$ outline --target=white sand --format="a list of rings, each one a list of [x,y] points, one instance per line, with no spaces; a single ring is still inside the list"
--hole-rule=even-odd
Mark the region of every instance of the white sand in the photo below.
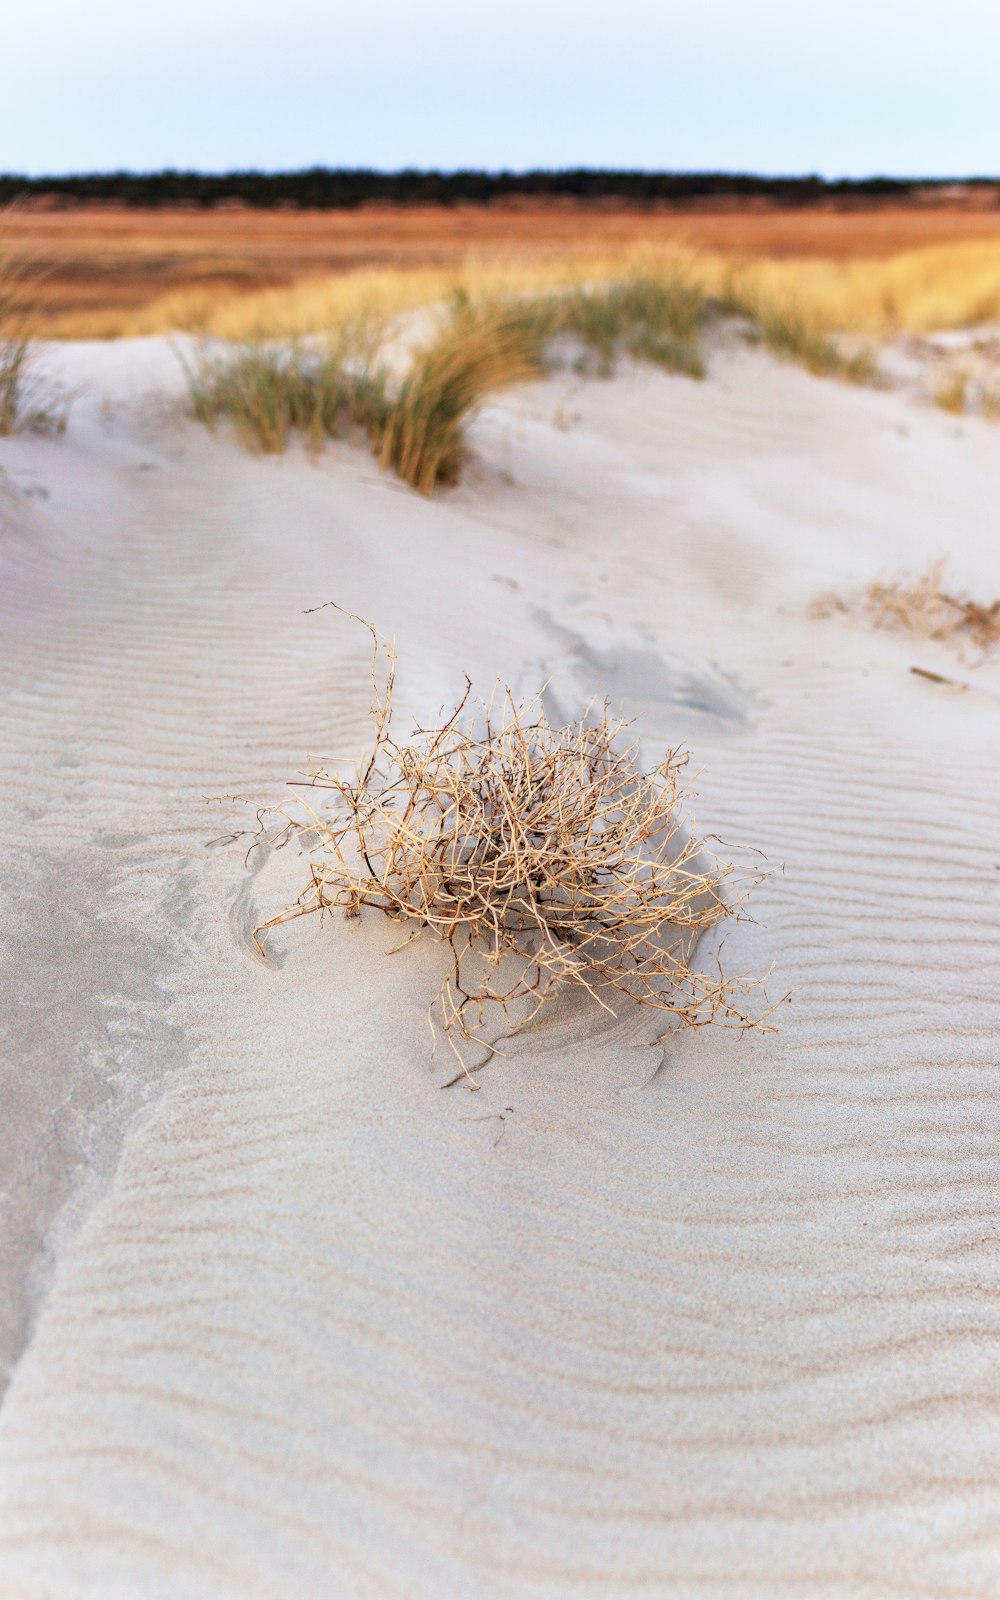
[[[178,385],[170,350],[152,342],[67,348],[53,358],[83,393],[64,440],[0,440],[4,1026],[1,1352],[12,1375],[0,1412],[0,1594],[4,1600],[354,1600],[591,1600],[597,1596],[979,1596],[1000,1594],[1000,1428],[997,1027],[1000,932],[1000,669],[962,665],[940,648],[804,615],[814,594],[950,553],[956,579],[986,597],[1000,592],[1000,432],[896,396],[828,385],[749,353],[718,354],[705,385],[643,372],[607,383],[554,379],[503,399],[476,424],[479,461],[459,491],[425,503],[354,451],[256,461],[139,398]],[[699,823],[785,863],[727,949],[731,964],[776,968],[771,990],[795,989],[777,1038],[685,1034],[652,1084],[643,1023],[567,1003],[483,1074],[481,1093],[439,1089],[424,1019],[441,952],[418,946],[386,964],[387,925],[302,923],[280,935],[266,968],[251,954],[247,928],[298,884],[287,856],[245,872],[238,851],[206,847],[238,814],[219,794],[274,798],[308,753],[362,746],[369,695],[365,638],[336,616],[302,611],[332,597],[398,635],[401,711],[433,716],[469,672],[549,691],[567,711],[605,689],[639,712],[650,744],[689,740],[700,768]],[[911,676],[912,663],[970,680],[966,694]]]

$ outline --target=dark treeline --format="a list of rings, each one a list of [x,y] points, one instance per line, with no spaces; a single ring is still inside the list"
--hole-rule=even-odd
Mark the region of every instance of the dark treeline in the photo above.
[[[945,180],[883,178],[828,181],[815,176],[773,178],[729,173],[680,174],[596,169],[540,170],[519,173],[474,171],[447,172],[408,170],[395,172],[317,167],[290,173],[237,172],[213,174],[169,170],[155,173],[124,172],[38,177],[0,176],[0,204],[44,196],[50,203],[111,202],[139,208],[191,204],[208,207],[230,200],[256,207],[349,208],[368,202],[411,204],[489,203],[517,198],[544,200],[558,199],[643,205],[762,200],[793,208],[833,201],[848,204],[906,200],[914,191],[945,187]],[[960,180],[967,186],[993,185],[989,179]]]

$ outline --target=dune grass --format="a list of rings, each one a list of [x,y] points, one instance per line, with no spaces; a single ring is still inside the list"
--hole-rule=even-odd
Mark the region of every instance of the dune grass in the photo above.
[[[380,463],[425,495],[458,479],[464,458],[466,424],[492,393],[542,372],[554,339],[561,334],[583,348],[582,362],[608,374],[621,355],[653,362],[671,371],[703,377],[700,335],[706,301],[698,288],[674,275],[658,279],[645,276],[607,286],[573,288],[568,291],[473,298],[461,289],[432,315],[430,333],[415,342],[399,329],[371,317],[327,340],[260,340],[222,352],[206,349],[188,369],[191,412],[195,418],[213,429],[221,419],[230,419],[241,442],[256,452],[282,452],[294,432],[301,435],[316,450],[327,439],[365,435]]]
[[[30,364],[30,344],[25,328],[25,273],[23,265],[5,241],[0,217],[0,435],[9,435],[23,424],[26,383]]]
[[[379,453],[381,462],[423,493],[457,480],[464,455],[465,422],[491,393],[537,375],[543,370],[551,340],[561,333],[579,341],[602,374],[611,372],[619,355],[655,362],[671,371],[701,377],[705,374],[698,341],[705,300],[696,288],[681,281],[642,278],[595,288],[474,301],[463,292],[453,298],[450,313],[432,341],[417,351],[407,374],[387,405]]]
[[[9,435],[17,429],[22,420],[24,383],[29,357],[29,347],[26,339],[4,334],[0,329],[0,435]]]
[[[453,962],[431,1009],[458,1059],[459,1073],[475,1088],[468,1046],[497,1050],[483,1035],[486,1012],[499,1009],[515,1032],[565,984],[583,988],[609,1013],[624,1003],[653,1007],[669,1022],[759,1028],[767,1018],[747,1012],[742,1001],[757,985],[744,975],[726,976],[716,961],[704,972],[691,963],[700,936],[737,914],[747,889],[761,877],[742,878],[688,830],[683,812],[685,753],[671,749],[651,772],[641,767],[638,746],[621,740],[622,724],[607,713],[555,728],[536,702],[517,703],[508,690],[470,714],[470,683],[447,721],[399,741],[391,729],[396,652],[372,631],[374,746],[350,778],[319,768],[302,780],[303,800],[264,825],[264,840],[277,847],[296,836],[309,853],[309,880],[296,902],[263,921],[253,932],[259,951],[273,929],[306,915],[341,910],[350,919],[370,907],[401,923],[412,938],[424,932],[449,944]]]
[[[652,363],[696,379],[705,374],[704,334],[729,318],[740,319],[747,337],[813,374],[853,384],[879,386],[885,381],[864,329],[898,327],[907,304],[914,320],[931,316],[930,301],[915,296],[925,278],[904,273],[900,262],[736,262],[673,251],[668,256],[647,251],[585,261],[565,261],[509,271],[494,263],[481,271],[364,274],[311,288],[309,295],[274,290],[266,302],[271,327],[244,344],[201,364],[192,383],[193,413],[208,425],[229,416],[241,440],[257,451],[280,451],[296,431],[315,449],[326,439],[365,435],[380,462],[425,494],[458,478],[465,453],[465,425],[492,392],[539,373],[570,344],[580,368],[607,377],[622,358]],[[972,261],[975,294],[960,306],[966,314],[985,314],[994,306],[978,275],[985,259],[1000,265],[1000,249],[981,244],[928,252],[952,265],[956,285],[963,281],[953,258]],[[958,413],[969,406],[969,383],[950,375],[934,397],[942,408]],[[300,329],[322,316],[328,328],[368,328],[367,344],[352,346],[351,336],[307,337]],[[986,418],[997,413],[994,392],[979,383],[976,404]],[[933,306],[958,305],[958,287],[949,302],[939,296]],[[451,288],[430,307],[425,296]],[[914,297],[908,302],[900,286],[910,283]],[[367,306],[358,298],[364,291],[376,296]],[[413,330],[431,328],[418,343]]]
[[[983,387],[980,396],[980,405],[982,414],[985,419],[993,423],[1000,422],[1000,387]]]
[[[374,383],[366,387],[376,415],[367,419],[374,449],[381,461],[427,493],[435,483],[455,481],[461,461],[463,425],[490,391],[541,371],[550,342],[559,334],[579,346],[579,367],[608,377],[623,357],[694,378],[704,377],[703,332],[715,314],[738,315],[749,322],[751,333],[781,358],[798,361],[814,373],[856,383],[878,382],[877,364],[868,349],[853,351],[799,307],[779,305],[731,274],[720,280],[708,262],[673,251],[668,257],[633,252],[625,268],[620,258],[586,262],[592,277],[583,282],[571,263],[505,275],[496,266],[461,279],[439,273],[363,275],[315,289],[300,300],[275,292],[256,309],[270,324],[234,355],[228,377],[217,363],[211,384],[200,383],[194,413],[207,421],[210,413],[232,415],[242,436],[257,449],[282,449],[291,430],[302,430],[316,442],[324,435],[343,436],[342,425],[327,426],[321,418],[351,416],[357,382],[344,383],[341,355],[320,364],[301,330],[311,319],[326,318],[326,327],[343,326],[360,317],[385,329],[430,314],[423,296],[450,283],[450,291],[438,304],[435,335],[413,354],[409,369],[395,386],[373,367]],[[366,306],[357,298],[363,288],[374,296]]]
[[[374,443],[380,439],[386,410],[386,375],[380,364],[362,361],[349,334],[313,345],[258,342],[222,352],[204,350],[187,368],[191,411],[195,418],[213,430],[222,417],[230,421],[240,442],[255,453],[282,453],[293,433],[301,433],[310,448],[317,451],[327,438],[347,438],[361,431]]]
[[[860,386],[875,386],[881,382],[876,354],[867,346],[857,350],[846,350],[842,342],[810,318],[796,304],[782,305],[762,301],[733,307],[750,318],[752,337],[759,339],[778,359],[801,365],[814,376],[833,379]]]
[[[960,368],[952,368],[942,375],[934,388],[932,398],[938,408],[952,415],[962,415],[966,412],[969,396],[969,377],[967,372]]]
[[[364,436],[380,463],[425,495],[439,484],[457,482],[464,454],[465,424],[489,395],[511,383],[537,374],[553,321],[547,304],[505,302],[476,306],[461,297],[435,318],[432,332],[406,356],[403,374],[396,373],[401,352],[393,350],[392,331],[367,322],[363,336],[353,329],[323,342],[260,342],[221,353],[204,353],[188,370],[191,413],[211,429],[223,418],[230,420],[241,442],[256,453],[281,453],[295,432],[314,450],[326,440]]]
[[[0,437],[24,430],[59,434],[66,428],[69,400],[61,396],[34,371],[34,351],[29,331],[32,314],[32,291],[43,278],[42,269],[12,246],[7,236],[6,216],[0,211]]]
[[[477,307],[465,298],[458,298],[432,338],[415,352],[407,372],[387,403],[377,451],[381,463],[419,491],[429,495],[439,483],[456,483],[465,455],[465,424],[491,393],[538,374],[554,322],[553,308],[547,301],[503,302]]]
[[[751,341],[761,343],[779,359],[801,365],[813,375],[863,386],[878,385],[881,379],[875,354],[868,344],[859,346],[829,325],[815,306],[809,307],[788,291],[780,292],[748,271],[730,268],[717,287],[715,302],[721,314],[741,318],[747,325],[747,333]]]
[[[242,442],[259,451],[281,451],[296,431],[315,449],[326,439],[364,432],[381,463],[424,494],[458,479],[464,454],[466,424],[491,393],[544,371],[560,339],[578,351],[577,366],[607,377],[624,357],[693,378],[704,377],[703,330],[725,313],[746,319],[750,333],[781,358],[798,361],[816,374],[856,383],[878,383],[878,368],[869,350],[849,351],[832,334],[812,323],[803,312],[751,297],[728,281],[716,297],[675,257],[657,273],[649,262],[631,276],[606,283],[572,283],[553,289],[474,296],[460,286],[442,307],[393,321],[371,315],[352,326],[369,330],[361,345],[351,329],[325,341],[262,339],[200,360],[191,376],[192,413],[209,426],[228,416]],[[422,319],[432,330],[417,346],[405,332]]]
[[[610,377],[620,356],[655,364],[669,371],[703,379],[706,371],[699,341],[706,313],[706,298],[698,283],[677,270],[664,274],[643,273],[611,283],[577,287],[562,299],[558,309],[558,329],[578,338],[592,355],[599,376]]]

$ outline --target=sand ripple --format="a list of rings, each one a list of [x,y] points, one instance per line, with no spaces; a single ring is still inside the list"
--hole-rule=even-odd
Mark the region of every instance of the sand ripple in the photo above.
[[[6,1258],[14,1376],[0,1413],[0,1592],[14,1600],[206,1600],[312,1596],[564,1600],[598,1596],[984,1596],[1000,1592],[1000,1433],[996,998],[1000,973],[1000,714],[989,700],[943,694],[909,677],[907,645],[803,620],[796,596],[820,584],[835,538],[847,563],[902,496],[918,525],[947,477],[953,517],[941,536],[987,564],[999,468],[972,425],[964,444],[929,417],[901,489],[892,396],[847,393],[748,359],[733,366],[717,423],[704,385],[686,436],[681,379],[594,387],[575,438],[537,419],[559,386],[514,396],[483,431],[521,428],[524,484],[489,478],[433,506],[395,491],[358,455],[261,463],[174,425],[81,416],[63,445],[18,440],[6,449],[51,495],[5,503],[1,555],[5,855],[20,873],[7,920],[10,1056],[40,1085],[91,1098],[86,1190],[65,1175],[84,1146],[42,1136],[52,1104],[23,1103],[15,1144],[35,1150],[3,1225],[84,1194],[62,1232],[35,1241],[39,1276],[30,1303],[17,1285],[24,1240]],[[578,639],[587,604],[604,608],[631,671],[634,640],[670,661],[711,662],[749,697],[698,722],[699,821],[784,863],[726,953],[795,990],[777,1038],[679,1035],[655,1077],[643,1025],[567,1002],[484,1071],[480,1095],[441,1090],[428,1060],[425,1006],[441,963],[432,946],[389,959],[380,924],[288,929],[266,968],[247,952],[247,916],[287,887],[282,863],[243,879],[238,853],[204,847],[242,815],[223,792],[268,800],[320,741],[351,750],[365,734],[365,653],[349,630],[301,611],[332,596],[400,631],[402,699],[437,708],[464,666],[524,678],[552,652],[535,603]],[[725,576],[755,573],[755,608],[726,600]],[[767,434],[762,385],[796,427]],[[709,495],[716,508],[711,560],[696,526]],[[837,480],[842,529],[830,531],[828,481]],[[567,557],[564,505],[572,492],[579,512]],[[800,559],[789,577],[789,518],[797,519]],[[893,560],[894,532],[865,561]],[[605,512],[617,494],[614,550]]]

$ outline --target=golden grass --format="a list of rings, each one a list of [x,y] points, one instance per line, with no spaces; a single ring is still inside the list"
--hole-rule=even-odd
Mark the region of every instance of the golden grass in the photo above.
[[[982,415],[988,421],[995,423],[1000,421],[1000,386],[990,388],[983,388],[980,395],[980,402]]]
[[[29,353],[27,341],[22,338],[5,335],[0,326],[0,436],[11,435],[20,424],[22,412],[22,398]]]
[[[41,432],[59,433],[65,429],[68,403],[49,391],[32,370],[34,353],[29,332],[34,298],[43,276],[39,266],[27,258],[10,235],[11,207],[0,213],[0,437],[26,428]]]
[[[384,273],[405,277],[431,272],[448,279],[506,267],[529,271],[624,257],[639,248],[663,255],[682,248],[712,260],[788,264],[799,279],[801,263],[832,269],[823,285],[807,285],[809,306],[816,292],[824,302],[842,294],[838,263],[877,263],[939,246],[1000,243],[1000,212],[996,208],[971,211],[937,204],[859,208],[661,207],[519,203],[515,206],[364,206],[353,211],[327,212],[171,208],[152,210],[93,205],[51,210],[23,205],[12,223],[19,249],[47,266],[44,292],[35,302],[31,331],[34,336],[96,337],[202,327],[243,297],[326,278]],[[856,331],[873,335],[883,323],[880,315]],[[243,339],[258,330],[248,324],[234,330]],[[276,332],[317,331],[322,323]],[[958,325],[950,313],[934,326]],[[447,285],[428,296],[436,300],[447,293]],[[904,284],[904,299],[915,291]]]
[[[593,354],[598,375],[610,377],[620,356],[657,365],[666,370],[701,379],[706,374],[699,341],[706,312],[705,295],[690,264],[676,261],[654,263],[653,270],[635,270],[611,282],[581,285],[553,298],[554,329],[575,336]]]
[[[314,449],[327,437],[342,438],[363,430],[380,462],[425,495],[439,484],[457,482],[464,458],[466,423],[490,395],[512,383],[539,375],[549,342],[559,333],[573,336],[596,359],[599,371],[610,372],[620,354],[699,377],[704,373],[699,342],[705,300],[695,287],[676,277],[659,279],[641,277],[605,286],[473,300],[461,291],[432,318],[432,332],[408,354],[402,375],[393,375],[391,358],[406,355],[401,331],[369,319],[364,348],[350,327],[328,342],[264,340],[229,351],[207,351],[189,370],[191,408],[196,419],[213,428],[221,417],[230,418],[241,441],[256,452],[281,452],[293,430],[302,433]]]
[[[464,429],[469,418],[491,393],[537,374],[552,321],[547,304],[512,301],[480,307],[460,299],[432,340],[416,351],[405,377],[387,404],[377,451],[381,463],[423,494],[430,494],[439,483],[454,483],[458,479],[464,456]]]
[[[439,484],[457,482],[464,455],[464,430],[469,418],[489,395],[511,383],[537,374],[551,318],[547,308],[517,301],[477,306],[461,300],[436,318],[432,334],[411,352],[402,377],[392,372],[390,331],[370,322],[324,343],[263,342],[224,352],[207,350],[188,370],[191,410],[195,418],[213,429],[222,417],[232,421],[239,441],[255,452],[274,453],[284,450],[293,431],[302,434],[311,449],[318,449],[325,439],[365,435],[380,463],[425,495]]]
[[[957,243],[902,253],[886,259],[788,260],[745,259],[711,264],[711,274],[733,295],[755,303],[796,307],[805,319],[821,328],[877,337],[969,327],[1000,320],[1000,239]]]
[[[778,359],[798,363],[815,376],[836,379],[862,386],[879,384],[881,380],[875,353],[867,345],[855,350],[845,348],[842,337],[827,330],[824,325],[794,300],[782,301],[761,292],[749,292],[728,286],[721,302],[725,310],[749,320],[751,337],[760,340]]]
[[[987,603],[977,601],[947,585],[945,562],[937,561],[916,579],[876,580],[857,600],[847,601],[835,596],[822,597],[814,609],[816,615],[847,614],[858,615],[875,628],[909,632],[920,637],[949,644],[970,644],[985,653],[1000,641],[1000,598]]]
[[[967,372],[960,368],[952,368],[941,376],[934,388],[932,397],[937,407],[950,414],[963,415],[967,408],[969,389],[969,377]]]
[[[10,435],[22,422],[24,388],[30,360],[30,346],[24,324],[26,275],[25,268],[7,239],[3,225],[6,219],[0,214],[0,435]]]
[[[507,690],[469,717],[470,683],[448,721],[399,742],[391,730],[396,651],[371,629],[374,745],[350,779],[324,769],[312,770],[301,787],[330,797],[328,810],[305,798],[266,837],[277,846],[296,835],[312,854],[308,882],[296,902],[263,921],[253,932],[259,950],[270,930],[303,916],[340,909],[350,918],[371,907],[406,926],[412,938],[425,932],[451,945],[452,965],[432,1008],[468,1082],[475,1085],[463,1045],[497,1049],[482,1036],[487,1010],[498,1007],[508,1021],[522,1001],[532,1016],[559,987],[576,984],[612,1014],[620,1002],[649,1006],[688,1026],[760,1027],[766,1019],[746,1012],[741,999],[757,987],[753,979],[694,968],[690,962],[700,935],[737,914],[747,885],[689,832],[682,810],[684,753],[671,750],[651,773],[641,770],[637,745],[621,743],[622,724],[607,715],[552,728],[537,702],[518,704]],[[383,681],[377,675],[380,650],[387,659]]]
[[[872,339],[980,325],[1000,320],[1000,239],[984,239],[924,248],[887,257],[850,258],[742,256],[670,246],[634,244],[611,250],[568,250],[562,255],[486,257],[471,255],[456,265],[371,268],[304,277],[291,284],[237,293],[229,286],[176,288],[138,308],[84,310],[52,323],[52,332],[71,337],[135,336],[174,331],[190,331],[228,339],[299,337],[341,325],[364,313],[389,318],[446,300],[458,291],[477,297],[549,292],[610,283],[643,275],[659,278],[680,273],[703,293],[802,323],[818,333],[844,332]]]
[[[191,413],[213,432],[222,417],[230,421],[240,442],[253,453],[281,453],[294,432],[300,433],[314,452],[329,438],[348,438],[362,431],[377,451],[380,447],[386,409],[386,373],[377,358],[377,335],[372,329],[348,328],[336,338],[310,344],[263,342],[221,351],[205,348],[186,366]]]
[[[962,216],[923,212],[744,216],[532,211],[507,214],[469,207],[448,215],[421,208],[382,208],[349,216],[237,214],[229,216],[68,213],[16,220],[46,242],[57,268],[62,250],[69,275],[91,272],[99,289],[106,264],[100,250],[119,251],[124,303],[84,304],[63,314],[55,301],[44,314],[47,331],[78,336],[140,335],[184,330],[254,345],[330,333],[366,316],[387,323],[462,295],[476,301],[559,295],[578,304],[577,334],[587,340],[585,311],[595,311],[592,333],[616,297],[637,282],[684,284],[695,302],[707,297],[749,318],[766,347],[818,374],[864,383],[880,381],[871,343],[901,333],[969,326],[1000,319],[1000,219],[990,214]],[[697,340],[660,334],[642,339],[589,340],[599,371],[608,371],[623,350],[696,375],[701,361]],[[350,270],[299,275],[294,282],[243,290],[242,286],[325,258]],[[894,242],[946,237],[949,229],[980,235],[892,253]],[[180,285],[156,295],[160,267]],[[389,258],[390,265],[351,266],[367,256]],[[991,394],[983,396],[982,414],[992,416]]]
[[[276,288],[245,295],[210,295],[202,291],[181,292],[153,306],[126,327],[131,332],[193,331],[224,339],[299,338],[368,317],[388,322],[418,310],[462,299],[489,301],[572,290],[586,283],[600,284],[636,273],[649,256],[646,251],[602,256],[575,256],[539,263],[514,259],[495,261],[473,259],[458,268],[378,269],[307,279],[285,288]],[[688,259],[673,252],[654,258],[657,269]]]

